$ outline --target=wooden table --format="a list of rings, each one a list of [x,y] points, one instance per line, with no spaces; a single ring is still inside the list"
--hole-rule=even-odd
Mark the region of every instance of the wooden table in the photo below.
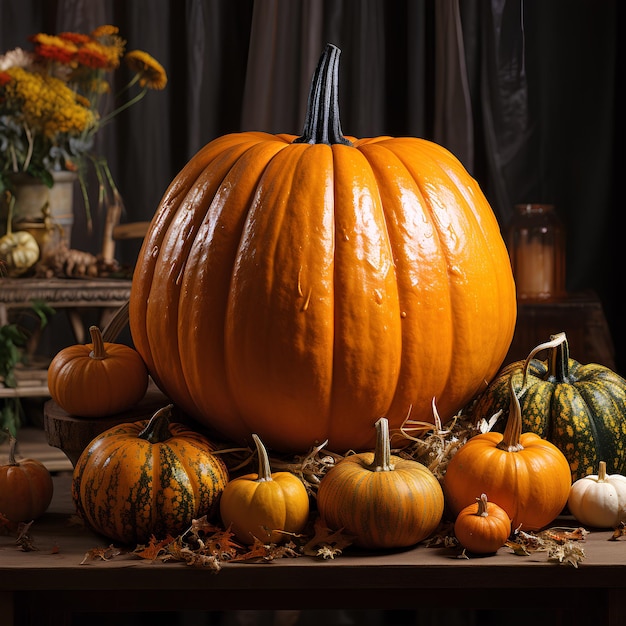
[[[320,561],[307,557],[284,559],[265,564],[225,564],[218,574],[182,564],[140,561],[128,555],[81,565],[84,556],[91,548],[108,546],[111,542],[69,522],[72,511],[69,474],[54,476],[55,494],[51,507],[30,529],[38,551],[24,552],[17,549],[12,536],[0,536],[0,624],[44,626],[70,624],[72,613],[155,611],[210,611],[239,609],[414,609],[419,608],[506,609],[512,614],[518,609],[537,608],[549,613],[547,624],[608,624],[614,626],[626,624],[626,540],[608,541],[611,531],[593,532],[585,543],[586,558],[578,568],[548,562],[545,553],[517,557],[506,547],[493,556],[468,560],[455,558],[450,550],[420,546],[407,550],[377,554],[349,551],[333,561]],[[570,527],[575,523],[570,519],[565,521]]]
[[[77,343],[85,343],[86,334],[80,310],[91,308],[101,310],[101,326],[105,326],[110,318],[130,297],[131,280],[117,279],[73,279],[53,278],[49,279],[13,278],[0,278],[0,325],[8,324],[8,313],[10,309],[24,309],[29,307],[34,300],[44,301],[53,308],[66,311],[72,327]]]

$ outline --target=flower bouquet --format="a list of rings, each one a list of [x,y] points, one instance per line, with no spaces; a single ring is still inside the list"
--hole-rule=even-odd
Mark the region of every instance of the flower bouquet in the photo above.
[[[31,37],[33,51],[16,48],[0,57],[0,195],[14,192],[15,174],[28,174],[51,188],[54,182],[53,173],[63,171],[77,172],[87,213],[87,223],[91,227],[91,214],[87,188],[87,175],[90,170],[95,171],[99,186],[98,204],[104,206],[122,202],[105,157],[94,150],[94,141],[97,133],[122,111],[140,101],[150,89],[162,90],[167,84],[166,71],[152,56],[141,50],[125,51],[126,43],[115,26],[105,25],[88,34],[69,32],[53,35],[40,33]],[[129,83],[114,97],[112,83],[113,76],[123,62],[130,72]]]

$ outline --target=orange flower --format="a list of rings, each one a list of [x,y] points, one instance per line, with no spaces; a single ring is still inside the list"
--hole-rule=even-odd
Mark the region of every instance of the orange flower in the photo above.
[[[152,56],[145,52],[140,50],[134,50],[127,53],[125,60],[130,69],[138,74],[140,85],[149,89],[160,90],[164,89],[167,84],[167,75],[163,67]]]
[[[87,44],[91,39],[89,36],[81,33],[69,32],[59,33],[58,37],[73,43],[77,45]]]
[[[53,36],[40,33],[32,37],[35,47],[35,54],[44,59],[48,59],[65,64],[71,64],[75,57],[77,50],[77,46],[72,42],[57,36]]]
[[[95,42],[89,41],[77,50],[76,59],[79,64],[95,69],[111,69],[110,57],[106,53],[102,46],[101,46]]]

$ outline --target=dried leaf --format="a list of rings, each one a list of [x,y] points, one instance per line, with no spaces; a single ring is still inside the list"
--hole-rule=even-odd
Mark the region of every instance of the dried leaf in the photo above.
[[[174,541],[175,541],[173,537],[169,536],[165,539],[161,540],[157,540],[153,534],[147,546],[142,545],[136,547],[132,554],[143,559],[155,561],[161,557],[162,555],[167,553],[167,546]]]
[[[197,554],[192,551],[185,548],[181,553],[183,554],[184,560],[189,566],[208,569],[214,572],[220,571],[222,566],[219,559],[212,555]]]
[[[508,540],[505,542],[505,546],[511,549],[515,555],[520,556],[528,556],[531,554],[526,548],[523,543],[518,542],[516,541]]]
[[[527,533],[518,529],[514,534],[514,538],[506,542],[507,547],[511,548],[517,556],[527,556],[534,552],[542,551],[547,553],[549,561],[553,561],[563,564],[569,564],[575,567],[585,559],[584,549],[577,544],[584,541],[588,531],[582,528],[553,527],[537,533]]]
[[[39,549],[34,545],[34,541],[29,532],[33,521],[27,523],[23,522],[19,523],[17,528],[18,534],[17,538],[15,542],[18,546],[20,550],[27,552],[32,551],[36,551]]]
[[[342,554],[343,550],[354,542],[354,537],[343,532],[342,530],[334,531],[325,527],[321,519],[317,517],[314,524],[314,536],[302,547],[302,553],[308,556],[313,556],[324,559],[331,559]]]
[[[215,526],[213,533],[207,537],[204,542],[205,547],[204,551],[222,561],[232,560],[243,547],[234,541],[234,535],[230,529],[223,530]]]
[[[556,561],[562,564],[569,564],[577,568],[579,563],[583,561],[585,557],[584,549],[577,544],[571,541],[566,541],[568,542],[551,545],[548,550],[548,560],[552,561]]]
[[[109,547],[105,548],[101,547],[97,547],[92,549],[85,553],[84,557],[80,564],[82,565],[87,563],[91,561],[98,560],[107,561],[116,556],[118,556],[122,551],[111,544]]]
[[[425,547],[432,548],[458,548],[459,544],[458,540],[454,534],[454,522],[442,521],[436,530],[424,542]]]
[[[613,541],[617,540],[623,536],[626,535],[626,523],[622,521],[619,525],[615,528],[613,533],[609,540]]]
[[[234,562],[268,562],[280,558],[290,557],[291,558],[301,556],[293,542],[289,542],[285,544],[265,543],[255,537],[254,542],[248,551],[243,554],[235,556],[232,560]]]
[[[197,519],[193,519],[189,531],[197,536],[203,534],[207,535],[212,534],[223,531],[224,529],[208,521],[207,516],[205,515]]]
[[[585,529],[581,527],[576,528],[562,527],[553,527],[538,533],[538,537],[541,539],[558,543],[565,543],[568,541],[584,541],[589,532]]]

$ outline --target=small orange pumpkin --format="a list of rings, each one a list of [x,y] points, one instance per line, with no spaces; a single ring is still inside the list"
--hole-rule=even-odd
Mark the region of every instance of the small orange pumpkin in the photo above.
[[[513,528],[521,527],[526,531],[538,530],[554,520],[567,503],[571,484],[571,474],[569,464],[565,456],[555,445],[531,432],[521,433],[522,418],[520,406],[516,393],[511,388],[511,406],[504,434],[489,432],[474,436],[458,450],[449,462],[443,482],[448,506],[455,517],[465,507],[473,503],[476,493],[488,493],[491,499],[504,509],[511,519]]]
[[[289,533],[297,533],[303,530],[309,518],[309,497],[302,481],[290,472],[271,472],[270,462],[266,449],[258,436],[253,434],[258,456],[258,473],[244,475],[231,480],[226,486],[220,500],[220,512],[223,525],[232,530],[236,538],[245,545],[251,545],[256,538],[264,542],[280,543],[286,536],[282,531]]]
[[[31,521],[41,516],[49,507],[53,494],[53,481],[47,468],[39,461],[32,459],[25,459],[18,462],[15,457],[15,451],[17,440],[13,435],[9,435],[10,441],[8,464],[0,466],[0,513],[11,522],[24,522]]]
[[[488,501],[487,495],[483,493],[474,504],[468,505],[458,515],[454,525],[454,532],[460,544],[469,551],[476,554],[490,554],[495,552],[504,545],[511,532],[511,521],[506,511],[495,503]]]
[[[93,325],[90,329],[92,344],[68,346],[57,353],[50,364],[48,371],[48,386],[51,397],[59,406],[73,416],[100,417],[114,414],[133,407],[145,394],[148,384],[148,374],[147,369],[140,355],[130,346],[104,341],[100,329]]]
[[[444,496],[439,482],[429,469],[419,462],[391,455],[388,420],[381,417],[376,423],[377,438],[375,451],[346,456],[323,477],[318,488],[317,503],[320,517],[329,528],[341,530],[354,537],[355,545],[367,548],[401,548],[419,543],[434,531],[442,518],[444,507]]]

